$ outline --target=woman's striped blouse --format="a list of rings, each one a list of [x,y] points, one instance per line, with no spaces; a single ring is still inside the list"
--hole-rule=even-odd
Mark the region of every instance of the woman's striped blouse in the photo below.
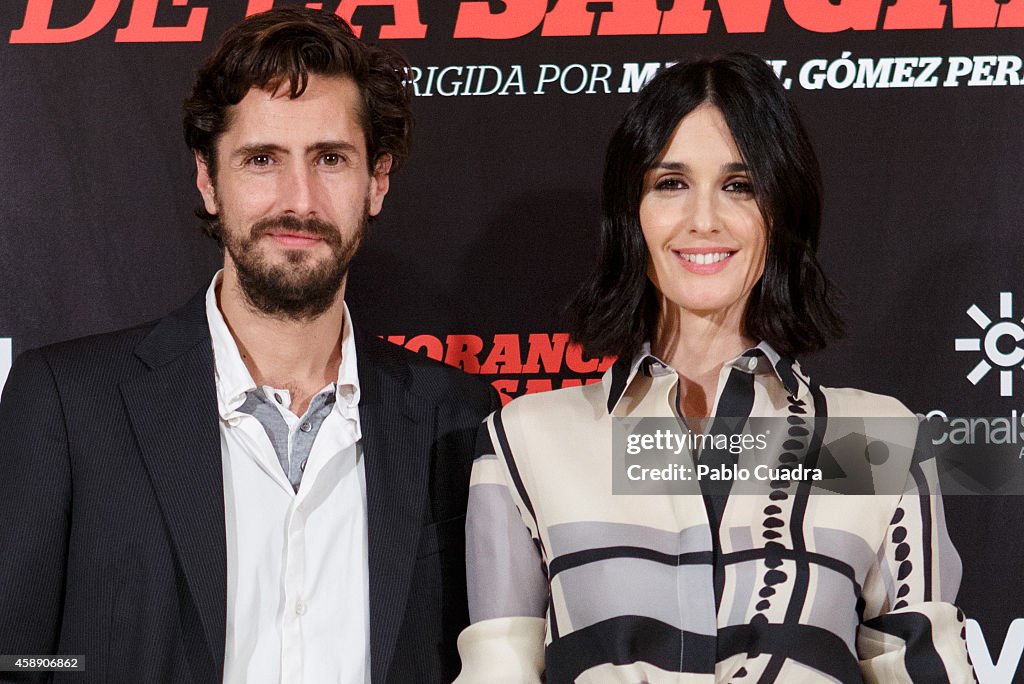
[[[960,560],[947,535],[940,496],[936,496],[934,463],[919,457],[915,420],[903,439],[915,455],[905,466],[906,494],[803,496],[798,483],[779,484],[763,494],[631,495],[612,494],[612,421],[616,417],[676,416],[676,372],[645,352],[630,363],[616,363],[597,384],[520,397],[486,420],[473,470],[467,525],[467,563],[471,622],[458,641],[464,667],[458,684],[526,683],[833,682],[974,682],[964,640],[964,616],[953,604],[961,576]],[[781,417],[793,423],[827,417],[913,417],[908,410],[892,398],[850,389],[823,388],[811,383],[798,367],[763,343],[724,365],[714,415]],[[812,459],[822,450],[818,430],[803,431],[806,436],[799,458]]]

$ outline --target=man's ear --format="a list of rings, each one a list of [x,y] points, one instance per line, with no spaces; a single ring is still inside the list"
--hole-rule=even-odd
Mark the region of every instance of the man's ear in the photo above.
[[[390,154],[382,154],[376,161],[374,169],[371,177],[369,199],[369,212],[370,216],[374,216],[378,215],[382,208],[384,198],[389,190],[390,175],[393,159]]]
[[[206,211],[213,215],[217,215],[217,204],[213,179],[211,178],[206,160],[200,153],[196,152],[195,157],[197,173],[196,181],[197,187],[202,197]]]

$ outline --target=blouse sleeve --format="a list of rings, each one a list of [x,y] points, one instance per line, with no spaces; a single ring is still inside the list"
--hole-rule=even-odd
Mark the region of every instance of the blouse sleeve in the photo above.
[[[866,579],[863,591],[864,617],[858,631],[857,644],[861,668],[866,681],[893,684],[927,682],[959,684],[976,681],[967,651],[965,615],[953,604],[961,580],[961,561],[947,533],[935,462],[922,429],[906,486],[889,525],[874,568]]]
[[[506,443],[504,450],[496,434],[495,422],[500,422],[500,412],[490,416],[480,428],[470,486],[466,530],[467,584],[471,625],[463,631],[457,641],[463,669],[455,684],[524,684],[541,682],[544,665],[545,615],[548,595],[546,571],[539,548],[536,522],[523,504],[521,491],[512,476],[515,466]]]

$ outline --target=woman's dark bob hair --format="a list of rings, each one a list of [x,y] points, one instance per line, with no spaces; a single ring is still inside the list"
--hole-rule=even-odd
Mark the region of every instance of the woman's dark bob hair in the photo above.
[[[570,333],[589,355],[633,358],[644,342],[656,340],[660,297],[648,277],[649,254],[638,217],[645,175],[661,156],[680,120],[705,102],[721,112],[750,173],[756,200],[767,229],[766,263],[762,277],[754,287],[744,317],[744,333],[754,339],[767,341],[780,355],[794,356],[822,349],[829,340],[842,335],[842,322],[834,307],[829,284],[815,256],[821,220],[821,181],[818,163],[805,130],[772,69],[758,56],[735,53],[714,59],[680,63],[659,73],[640,93],[614,133],[607,150],[603,179],[600,254],[596,270],[568,307]]]

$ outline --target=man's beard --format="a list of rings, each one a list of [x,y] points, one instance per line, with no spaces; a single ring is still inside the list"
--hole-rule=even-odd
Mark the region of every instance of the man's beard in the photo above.
[[[331,307],[343,283],[351,261],[360,245],[368,218],[368,211],[364,210],[360,224],[355,232],[345,237],[334,224],[314,217],[304,219],[288,214],[262,219],[251,225],[248,236],[237,236],[228,230],[222,231],[222,240],[235,266],[241,291],[250,306],[257,311],[269,316],[297,321],[310,321],[320,316]],[[286,262],[282,264],[270,264],[259,248],[260,239],[273,231],[282,229],[321,238],[331,251],[331,258],[318,261],[304,249],[286,250]]]

